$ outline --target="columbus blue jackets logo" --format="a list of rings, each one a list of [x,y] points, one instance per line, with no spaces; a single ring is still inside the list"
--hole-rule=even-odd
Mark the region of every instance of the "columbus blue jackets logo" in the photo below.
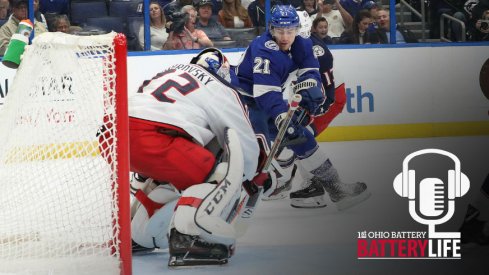
[[[324,55],[325,53],[324,48],[318,45],[314,45],[313,48],[313,52],[315,57],[317,58]]]
[[[278,51],[279,49],[279,48],[275,41],[271,40],[267,40],[269,41],[265,42],[265,47],[269,49]]]

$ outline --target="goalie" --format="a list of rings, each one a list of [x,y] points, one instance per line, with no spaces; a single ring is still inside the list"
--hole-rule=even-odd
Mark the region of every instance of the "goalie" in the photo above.
[[[132,237],[138,248],[164,248],[169,244],[169,266],[212,264],[224,264],[232,254],[237,233],[234,227],[239,216],[242,187],[242,181],[253,179],[256,173],[259,155],[259,146],[243,105],[235,89],[230,85],[231,75],[226,57],[217,48],[207,48],[192,59],[191,64],[176,64],[143,83],[136,94],[129,99],[130,131],[130,157],[131,171],[137,173],[139,181],[133,181],[131,185],[136,199],[131,208],[132,220]]]

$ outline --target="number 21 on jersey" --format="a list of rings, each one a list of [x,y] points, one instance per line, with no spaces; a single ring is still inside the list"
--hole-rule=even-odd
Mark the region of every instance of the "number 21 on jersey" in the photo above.
[[[260,57],[256,57],[254,60],[253,73],[266,74],[270,74],[270,61],[269,59],[265,59]]]

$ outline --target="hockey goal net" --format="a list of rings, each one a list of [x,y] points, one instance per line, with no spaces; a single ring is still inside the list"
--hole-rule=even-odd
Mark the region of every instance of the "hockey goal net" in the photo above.
[[[126,48],[125,36],[115,33],[93,36],[75,36],[59,33],[46,33],[38,36],[26,50],[0,115],[0,274],[131,274],[131,259],[128,172]]]

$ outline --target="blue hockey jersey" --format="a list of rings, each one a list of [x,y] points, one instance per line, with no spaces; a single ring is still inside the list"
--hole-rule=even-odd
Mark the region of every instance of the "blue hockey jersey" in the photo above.
[[[287,102],[283,100],[282,91],[282,86],[286,81],[290,73],[297,70],[298,77],[313,78],[319,83],[321,80],[319,73],[319,64],[312,51],[312,40],[297,36],[290,50],[291,51],[281,51],[269,32],[254,39],[250,44],[236,70],[240,86],[244,91],[246,96],[253,97],[258,107],[266,112],[271,118],[275,118],[279,114],[287,111],[288,107]]]

